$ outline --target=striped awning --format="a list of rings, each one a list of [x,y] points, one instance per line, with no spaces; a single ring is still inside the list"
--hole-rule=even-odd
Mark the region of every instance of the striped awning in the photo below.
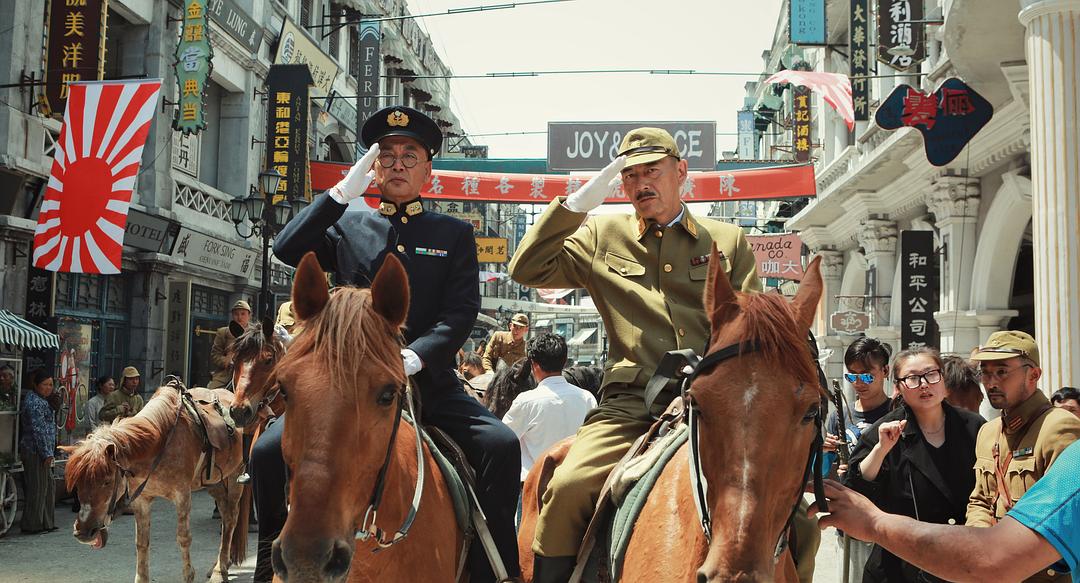
[[[14,345],[24,348],[38,349],[51,348],[59,349],[59,336],[41,328],[6,310],[0,310],[0,342]]]

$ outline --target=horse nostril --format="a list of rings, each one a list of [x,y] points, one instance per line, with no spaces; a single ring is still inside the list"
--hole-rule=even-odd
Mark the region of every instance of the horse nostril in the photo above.
[[[699,571],[697,575],[697,583],[708,583],[708,576],[703,573]]]
[[[340,540],[334,542],[328,561],[324,568],[324,573],[329,577],[334,578],[343,577],[349,570],[353,553],[353,547],[349,545],[344,541]]]
[[[236,422],[242,425],[246,424],[252,413],[251,408],[247,405],[238,405],[230,408],[230,414]]]
[[[275,540],[272,544],[271,560],[273,571],[284,580],[286,580],[288,575],[286,566],[283,559],[280,540]]]

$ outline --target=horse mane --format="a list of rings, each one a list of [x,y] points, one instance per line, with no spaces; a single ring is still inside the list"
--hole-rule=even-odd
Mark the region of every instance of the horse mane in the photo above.
[[[373,366],[391,374],[395,380],[405,383],[403,368],[389,366],[393,362],[399,362],[402,343],[401,329],[394,327],[375,311],[370,290],[347,286],[335,288],[323,310],[318,314],[304,323],[304,333],[295,337],[277,371],[287,368],[300,358],[311,355],[330,378],[332,385],[342,388],[354,385],[357,377]]]
[[[769,362],[786,370],[790,370],[798,380],[815,386],[819,385],[817,369],[811,356],[806,332],[799,329],[793,305],[780,294],[768,293],[737,293],[737,299],[744,328],[744,340],[757,344],[759,355]]]
[[[229,349],[227,357],[231,360],[250,361],[258,357],[267,344],[277,357],[280,353],[284,347],[284,343],[280,342],[275,332],[273,341],[267,342],[262,330],[262,322],[254,322],[246,329],[244,333],[233,341]]]
[[[135,416],[98,427],[76,445],[66,465],[65,479],[69,491],[82,479],[99,482],[107,478],[114,470],[115,459],[107,454],[108,446],[113,445],[116,449],[116,458],[127,458],[153,454],[163,446],[164,437],[176,418],[176,408],[180,406],[179,393],[173,387],[160,387]]]

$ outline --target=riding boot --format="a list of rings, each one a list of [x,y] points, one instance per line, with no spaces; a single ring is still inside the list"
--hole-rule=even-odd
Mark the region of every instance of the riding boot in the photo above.
[[[575,568],[577,558],[572,556],[562,557],[545,557],[538,554],[534,555],[533,572],[533,583],[567,583],[569,580]]]

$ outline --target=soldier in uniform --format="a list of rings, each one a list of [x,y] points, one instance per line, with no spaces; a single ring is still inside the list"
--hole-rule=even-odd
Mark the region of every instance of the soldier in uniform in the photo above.
[[[639,128],[626,134],[615,161],[575,192],[552,202],[522,240],[509,266],[513,280],[532,287],[587,288],[610,334],[610,352],[605,367],[600,406],[588,416],[564,462],[556,470],[543,497],[543,505],[536,528],[534,583],[565,582],[573,570],[576,556],[607,475],[637,437],[644,433],[666,403],[657,403],[651,413],[644,401],[644,389],[666,351],[688,348],[704,351],[711,331],[702,300],[711,247],[715,244],[734,288],[744,291],[761,291],[752,251],[740,228],[717,221],[694,216],[680,199],[681,188],[687,177],[687,162],[681,159],[672,136],[658,128]],[[618,189],[620,170],[623,189],[637,214],[586,216]]]
[[[211,350],[211,360],[215,368],[210,381],[207,386],[210,390],[229,387],[232,381],[232,363],[228,356],[229,350],[235,338],[230,330],[230,325],[217,328]],[[250,321],[251,311],[250,305],[245,300],[237,300],[230,310],[232,322],[236,323],[246,330]]]
[[[970,358],[979,362],[982,382],[991,405],[1002,411],[1002,417],[989,421],[980,429],[976,442],[976,485],[969,499],[966,516],[967,526],[989,527],[998,523],[1021,497],[1040,479],[1065,449],[1080,437],[1080,420],[1066,411],[1054,408],[1045,395],[1037,386],[1041,373],[1038,346],[1030,335],[1020,331],[1001,331],[991,335],[986,343],[975,350]],[[1029,578],[1028,582],[1064,582],[1069,580],[1068,575],[1046,569]]]
[[[456,353],[468,337],[479,310],[478,265],[473,227],[464,221],[426,210],[419,193],[431,174],[431,158],[439,151],[443,137],[436,123],[417,110],[396,105],[374,113],[362,127],[360,141],[370,149],[338,185],[314,200],[312,205],[295,217],[275,239],[274,254],[289,265],[296,265],[305,253],[314,250],[324,270],[334,273],[336,283],[368,287],[388,254],[394,254],[406,268],[412,296],[404,333],[407,346],[401,350],[405,369],[422,396],[422,422],[444,429],[462,448],[477,474],[478,497],[505,566],[512,577],[519,573],[514,520],[519,491],[520,451],[516,435],[465,391],[454,370]],[[259,483],[269,473],[273,482],[285,483],[280,448],[281,422],[271,426],[257,444],[252,455],[257,506],[261,497]],[[481,545],[473,544],[467,564],[473,581],[491,583],[495,579]],[[362,196],[374,180],[383,198],[377,213],[358,212],[345,213],[348,203]],[[273,506],[265,514],[260,507],[260,548],[264,538],[262,517],[274,512]],[[273,488],[280,505],[281,489]]]
[[[521,312],[512,317],[509,326],[509,331],[494,332],[484,351],[482,360],[484,371],[493,372],[498,369],[500,359],[508,367],[526,356],[525,336],[528,331],[529,325],[528,317]]]
[[[122,419],[134,416],[141,411],[144,405],[144,399],[137,393],[141,378],[139,371],[133,365],[123,368],[120,390],[115,390],[106,398],[98,416],[101,423],[111,423],[117,419]]]

